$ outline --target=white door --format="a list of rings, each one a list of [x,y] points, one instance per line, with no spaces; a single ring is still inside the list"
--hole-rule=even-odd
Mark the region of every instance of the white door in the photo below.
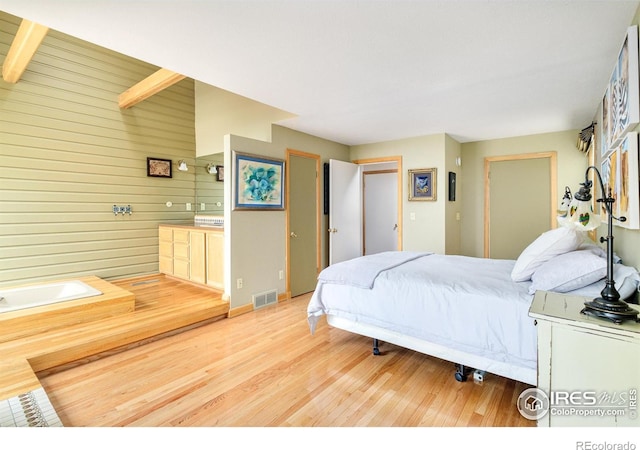
[[[360,165],[337,160],[329,160],[329,265],[362,256],[362,217],[361,208],[362,202]]]
[[[363,172],[364,200],[364,254],[368,255],[398,249],[398,219],[397,170],[382,170],[380,171],[367,171]]]

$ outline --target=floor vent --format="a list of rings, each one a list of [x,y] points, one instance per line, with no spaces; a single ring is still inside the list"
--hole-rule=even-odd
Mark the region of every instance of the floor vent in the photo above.
[[[254,308],[260,308],[272,304],[277,303],[277,290],[273,290],[255,294],[252,296]]]

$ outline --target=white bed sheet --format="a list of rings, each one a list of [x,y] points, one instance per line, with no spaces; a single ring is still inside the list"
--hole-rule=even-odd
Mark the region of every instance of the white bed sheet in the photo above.
[[[537,358],[536,328],[528,313],[533,296],[528,293],[530,282],[512,282],[510,274],[516,261],[448,255],[429,254],[381,272],[376,279],[372,289],[366,289],[345,284],[336,284],[319,281],[308,306],[308,319],[312,334],[320,317],[326,314],[381,328],[491,360],[528,369],[535,370]]]

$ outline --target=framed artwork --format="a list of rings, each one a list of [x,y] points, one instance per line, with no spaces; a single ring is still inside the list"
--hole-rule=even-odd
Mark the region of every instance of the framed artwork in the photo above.
[[[608,107],[606,111],[607,123],[602,125],[609,127],[606,131],[608,137],[609,151],[619,145],[627,132],[640,123],[640,83],[638,63],[638,26],[630,26],[627,31],[626,38],[620,51],[607,89],[608,93]]]
[[[608,154],[609,150],[609,136],[610,126],[608,110],[609,106],[609,89],[607,88],[600,106],[601,113],[600,116],[600,140],[599,138],[600,146],[600,156],[603,158]]]
[[[234,209],[259,210],[284,210],[284,161],[267,157],[234,152],[235,198],[235,204]]]
[[[616,201],[613,206],[613,212],[615,216],[617,212],[617,187],[616,189],[617,181],[617,152],[611,152],[606,158],[602,160],[600,167],[600,171],[603,184],[605,191],[602,195],[607,196],[610,192],[612,196]],[[606,208],[601,207],[602,214],[604,220],[606,216]],[[595,185],[598,182],[594,182]]]
[[[427,169],[411,169],[408,171],[409,179],[409,194],[408,201],[436,201],[436,181],[437,168],[429,168]]]
[[[159,177],[172,178],[172,161],[168,159],[164,159],[149,157],[147,157],[147,176],[154,177]]]
[[[218,181],[224,181],[224,166],[219,165],[217,166],[216,167],[217,172],[216,179]]]
[[[618,163],[617,166],[618,170],[616,190],[617,190],[616,201],[614,207],[617,211],[618,217],[622,216],[626,217],[626,222],[614,221],[614,224],[625,228],[634,229],[640,229],[640,186],[638,162],[638,133],[631,132],[626,134],[619,147],[615,149]]]
[[[449,172],[449,181],[448,200],[451,201],[455,201],[456,197],[456,173],[454,172]]]

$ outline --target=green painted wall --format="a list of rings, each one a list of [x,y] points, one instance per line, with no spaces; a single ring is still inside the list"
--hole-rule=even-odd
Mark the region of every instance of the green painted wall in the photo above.
[[[146,176],[146,158],[150,156],[178,161],[183,158],[192,167],[195,156],[194,103],[193,81],[187,79],[127,110],[120,110],[117,103],[118,95],[155,71],[156,67],[51,30],[18,84],[10,84],[0,80],[0,286],[86,275],[96,275],[107,279],[158,272],[157,227],[159,223],[191,219],[194,213],[186,211],[185,204],[195,201],[194,171],[185,172],[173,171],[173,178],[154,178]],[[19,18],[0,12],[0,60],[4,60],[20,23]],[[113,204],[131,206],[133,214],[115,216],[112,211]]]

